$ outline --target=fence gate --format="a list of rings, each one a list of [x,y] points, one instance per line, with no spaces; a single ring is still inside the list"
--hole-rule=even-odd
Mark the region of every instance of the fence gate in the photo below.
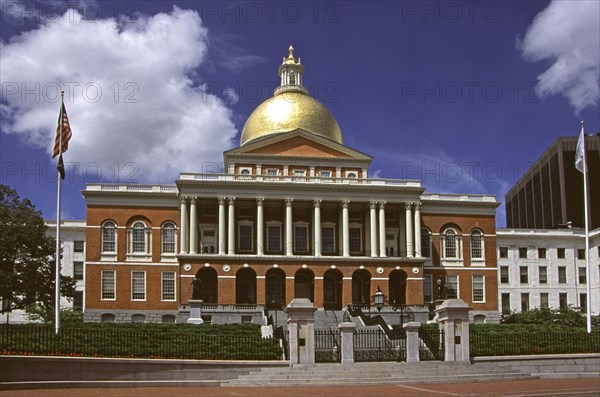
[[[354,331],[353,339],[354,345],[354,362],[375,361],[406,361],[406,333],[404,329],[399,329],[389,330],[387,333],[380,329],[362,329]]]
[[[340,350],[341,342],[341,338],[339,329],[315,329],[315,361],[318,363],[328,363],[335,362],[333,363],[341,362],[341,354]]]

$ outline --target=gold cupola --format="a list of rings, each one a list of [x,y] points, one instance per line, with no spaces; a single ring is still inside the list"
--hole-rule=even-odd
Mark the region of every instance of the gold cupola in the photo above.
[[[295,59],[294,48],[290,45],[288,56],[283,58],[283,62],[279,68],[279,73],[281,80],[281,85],[275,89],[274,96],[261,103],[250,115],[243,128],[240,140],[240,145],[274,134],[283,133],[299,129],[327,138],[338,143],[342,144],[342,134],[337,122],[329,110],[317,100],[309,96],[308,91],[302,84],[304,71],[300,58]]]

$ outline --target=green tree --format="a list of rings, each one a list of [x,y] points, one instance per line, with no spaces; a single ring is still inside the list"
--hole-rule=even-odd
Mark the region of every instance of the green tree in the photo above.
[[[21,199],[16,192],[8,186],[0,184],[0,298],[2,298],[2,313],[9,312],[16,309],[24,309],[33,304],[41,305],[49,308],[54,305],[55,253],[55,239],[46,235],[46,226],[41,214],[27,198]],[[75,290],[75,282],[71,277],[61,276],[61,296],[68,298],[73,298]]]

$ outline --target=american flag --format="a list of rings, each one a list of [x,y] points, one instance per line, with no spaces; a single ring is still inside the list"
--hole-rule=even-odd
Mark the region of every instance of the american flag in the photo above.
[[[72,133],[69,122],[65,106],[63,101],[61,109],[58,120],[58,126],[57,126],[52,158],[55,158],[59,153],[63,153],[67,151],[68,147],[69,140],[71,139]],[[62,148],[59,148],[61,141],[61,119],[62,121]]]

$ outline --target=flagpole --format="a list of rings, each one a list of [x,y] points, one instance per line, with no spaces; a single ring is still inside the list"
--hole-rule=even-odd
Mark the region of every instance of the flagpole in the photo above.
[[[62,179],[60,170],[57,169],[57,195],[56,236],[56,240],[55,287],[55,334],[59,334],[60,324],[60,242],[61,200],[61,183]],[[62,154],[63,119],[64,115],[63,109],[64,105],[64,91],[61,91],[61,102],[59,126],[59,161]]]
[[[586,290],[586,306],[587,316],[586,320],[588,333],[592,333],[591,312],[591,281],[590,266],[589,243],[588,206],[589,208],[588,185],[587,158],[585,143],[584,121],[581,121],[581,133],[583,152],[583,167],[584,189],[584,212],[585,220],[584,218],[585,230],[585,242],[586,276],[587,285]]]

